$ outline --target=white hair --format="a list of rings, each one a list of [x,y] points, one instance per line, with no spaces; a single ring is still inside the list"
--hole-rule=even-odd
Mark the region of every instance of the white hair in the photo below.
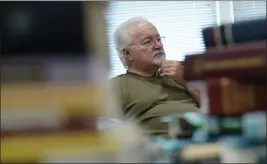
[[[126,68],[128,67],[128,63],[123,53],[123,49],[130,45],[132,40],[131,39],[130,35],[129,37],[128,27],[129,25],[134,24],[138,22],[149,22],[148,20],[142,17],[134,17],[123,23],[118,27],[114,34],[114,38],[115,46],[117,53],[117,54],[121,61],[124,67]]]

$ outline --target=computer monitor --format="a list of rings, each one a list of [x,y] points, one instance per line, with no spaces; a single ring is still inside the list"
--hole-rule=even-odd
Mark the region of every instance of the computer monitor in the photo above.
[[[1,57],[5,58],[29,56],[34,57],[57,56],[67,56],[76,55],[84,56],[87,49],[85,42],[85,38],[84,31],[85,31],[84,20],[83,2],[79,1],[32,1],[24,2],[20,1],[14,2],[10,1],[0,2],[1,22],[0,20],[1,34]]]
[[[0,9],[1,49],[1,82],[38,81],[45,81],[57,78],[62,80],[83,79],[84,75],[87,71],[89,62],[91,56],[100,55],[108,56],[108,47],[105,28],[105,19],[103,13],[105,3],[101,2],[61,1],[38,1],[18,2],[7,1],[5,2],[0,2]]]

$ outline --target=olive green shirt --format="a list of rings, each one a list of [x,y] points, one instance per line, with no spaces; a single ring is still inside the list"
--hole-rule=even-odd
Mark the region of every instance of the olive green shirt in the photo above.
[[[120,75],[112,79],[112,82],[114,82],[120,101],[122,112],[126,117],[134,118],[145,128],[152,133],[167,133],[168,129],[168,125],[160,120],[162,117],[177,114],[182,114],[188,112],[199,112],[199,105],[187,91],[184,87],[178,84],[170,78],[166,77],[144,77],[131,73],[125,73],[127,74]]]

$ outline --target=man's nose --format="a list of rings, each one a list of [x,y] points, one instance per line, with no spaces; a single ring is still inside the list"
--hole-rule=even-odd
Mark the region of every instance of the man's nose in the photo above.
[[[154,47],[152,48],[157,49],[162,49],[163,46],[161,42],[157,41],[155,42],[154,43]]]

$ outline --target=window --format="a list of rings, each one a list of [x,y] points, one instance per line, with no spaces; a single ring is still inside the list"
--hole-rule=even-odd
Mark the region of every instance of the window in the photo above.
[[[120,60],[117,56],[113,41],[113,35],[117,27],[123,22],[135,16],[141,16],[146,18],[154,24],[155,24],[158,29],[160,34],[165,37],[164,42],[164,47],[167,55],[167,59],[178,60],[183,60],[185,55],[195,52],[204,51],[204,46],[201,33],[201,29],[208,26],[212,26],[224,22],[229,22],[247,19],[256,18],[263,15],[266,15],[266,2],[264,1],[208,1],[113,1],[109,3],[106,11],[107,25],[107,33],[109,41],[110,61],[110,71],[109,76],[113,77],[126,72]]]
[[[154,24],[155,24],[158,29],[160,34],[165,37],[164,42],[164,46],[168,59],[183,60],[184,56],[188,53],[196,51],[200,51],[204,50],[203,41],[201,35],[201,28],[212,25],[216,24],[216,2],[208,1],[139,1],[114,1],[109,4],[106,14],[107,18],[108,30],[108,34],[110,53],[110,62],[111,66],[110,77],[113,77],[126,71],[117,56],[113,41],[113,34],[117,27],[123,22],[133,17],[137,16],[141,16],[146,18]]]
[[[262,17],[266,17],[266,1],[233,1],[233,11],[234,21],[239,21],[252,19],[256,19]]]

